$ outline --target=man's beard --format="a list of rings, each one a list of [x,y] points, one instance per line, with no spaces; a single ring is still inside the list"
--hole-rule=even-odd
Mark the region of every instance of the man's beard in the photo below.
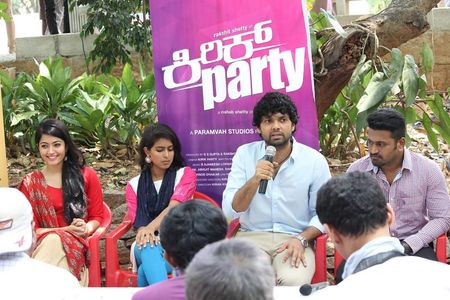
[[[384,159],[381,156],[377,155],[370,155],[371,160],[373,165],[377,167],[380,167],[384,165],[385,163]],[[375,157],[375,161],[374,159]]]
[[[268,141],[266,141],[267,146],[268,145],[271,145],[275,147],[281,147],[285,146],[290,143],[292,139],[292,135],[289,135],[289,137],[285,137],[283,133],[283,139],[279,139],[274,141],[269,137]]]

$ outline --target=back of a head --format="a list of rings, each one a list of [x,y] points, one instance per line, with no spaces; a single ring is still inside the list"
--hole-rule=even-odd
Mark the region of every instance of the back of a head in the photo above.
[[[196,255],[187,269],[185,277],[186,294],[187,300],[269,300],[273,299],[273,291],[275,283],[275,277],[273,269],[266,254],[250,242],[243,239],[235,239],[220,241],[207,246]]]
[[[19,190],[12,188],[0,188],[0,255],[5,253],[22,252],[26,251],[32,246],[32,225],[33,215],[31,205],[27,199]]]
[[[360,172],[350,172],[332,178],[319,189],[317,197],[316,211],[321,223],[331,225],[336,230],[343,235],[357,237],[382,227],[387,223],[388,216],[387,203],[383,193],[377,182],[373,177],[366,173]]]
[[[381,108],[368,115],[367,120],[368,127],[374,130],[383,130],[390,131],[392,136],[396,140],[406,136],[406,125],[404,117],[400,113],[394,109],[390,108]]]
[[[161,244],[167,253],[175,262],[180,269],[184,270],[198,251],[208,244],[224,239],[226,235],[228,227],[226,219],[221,210],[210,203],[203,200],[191,200],[173,207],[165,217],[162,222],[160,229]]]

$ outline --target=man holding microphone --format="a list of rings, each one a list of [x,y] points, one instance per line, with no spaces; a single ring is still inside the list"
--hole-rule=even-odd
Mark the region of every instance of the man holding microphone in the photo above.
[[[253,109],[253,124],[263,140],[241,145],[236,152],[223,196],[223,210],[227,218],[239,218],[241,226],[235,237],[249,239],[260,247],[270,258],[276,273],[278,285],[300,285],[311,282],[315,269],[314,251],[311,243],[324,230],[315,212],[317,190],[331,177],[326,159],[317,151],[296,141],[293,137],[298,119],[297,109],[289,96],[276,92],[265,94]]]

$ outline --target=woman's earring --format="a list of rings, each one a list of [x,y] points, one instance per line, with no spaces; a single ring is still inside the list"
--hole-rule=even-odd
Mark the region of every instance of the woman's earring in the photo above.
[[[151,158],[147,156],[145,158],[145,162],[148,164],[152,163],[151,162]]]
[[[67,156],[65,156],[64,159],[64,161],[67,161]]]

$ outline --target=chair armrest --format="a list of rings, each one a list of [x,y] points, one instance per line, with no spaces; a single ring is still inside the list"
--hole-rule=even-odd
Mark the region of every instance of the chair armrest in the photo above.
[[[99,240],[102,238],[109,228],[111,224],[111,212],[109,208],[106,203],[103,203],[103,217],[102,221],[99,226],[91,236],[87,238],[90,253],[89,274],[89,287],[101,287],[101,270],[100,261]]]
[[[447,247],[447,238],[446,233],[444,233],[436,239],[436,252],[437,260],[440,262],[447,263],[447,255],[446,251]]]
[[[316,269],[314,275],[312,279],[312,283],[324,282],[327,281],[327,266],[326,261],[327,263],[326,248],[326,244],[328,237],[326,234],[321,234],[323,235],[318,236],[315,241],[315,259]]]
[[[120,268],[119,263],[117,247],[117,243],[118,239],[126,233],[132,227],[132,223],[126,214],[123,220],[115,229],[108,233],[105,239],[105,261],[107,270],[116,270]]]
[[[228,227],[228,232],[227,230],[226,238],[231,238],[235,236],[240,227],[239,217],[231,221]]]

